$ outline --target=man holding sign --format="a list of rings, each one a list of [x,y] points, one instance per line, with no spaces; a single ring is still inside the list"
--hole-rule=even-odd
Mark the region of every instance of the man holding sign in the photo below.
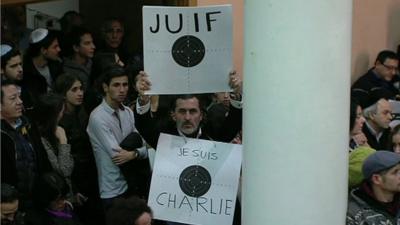
[[[145,91],[150,90],[151,84],[146,73],[142,71],[137,77],[136,84],[136,88],[139,93],[135,115],[136,127],[144,138],[152,147],[157,148],[157,144],[161,133],[166,133],[187,138],[193,138],[209,140],[214,140],[224,142],[230,142],[240,130],[242,121],[242,114],[240,98],[241,100],[242,81],[234,70],[230,75],[229,84],[233,90],[229,114],[223,124],[222,128],[218,131],[210,131],[206,129],[206,125],[204,121],[205,116],[201,101],[199,97],[195,95],[178,95],[172,103],[171,112],[171,118],[174,122],[173,126],[159,127],[155,118],[151,117],[150,106],[150,96],[144,94]],[[240,224],[240,207],[236,200],[233,224]],[[208,134],[219,134],[211,136]],[[168,223],[172,225],[173,223]]]
[[[172,119],[175,123],[174,126],[164,127],[158,127],[155,120],[152,117],[150,113],[150,96],[143,94],[147,91],[150,90],[151,84],[146,73],[142,71],[137,75],[136,84],[136,88],[139,93],[137,104],[135,117],[136,119],[136,126],[140,133],[153,148],[156,148],[158,139],[161,132],[180,136],[225,142],[230,142],[240,130],[242,122],[242,105],[241,101],[242,81],[234,70],[229,75],[229,84],[234,91],[231,98],[230,111],[219,131],[210,131],[204,128],[208,127],[203,120],[205,115],[204,108],[202,105],[201,99],[195,95],[178,95],[172,103],[171,114]]]
[[[229,72],[232,67],[232,8],[229,4],[221,6],[197,7],[169,7],[147,6],[143,8],[144,68],[150,75],[140,71],[135,80],[135,86],[139,94],[135,112],[136,126],[140,133],[151,146],[157,150],[149,199],[149,204],[153,207],[155,218],[165,220],[193,224],[212,225],[216,224],[223,225],[240,224],[240,206],[235,204],[241,161],[241,146],[220,142],[230,142],[241,129],[242,119],[241,101],[242,81],[235,71]],[[221,126],[210,126],[207,121],[205,105],[197,93],[227,92],[233,90],[229,108],[229,114],[223,119]],[[169,124],[159,123],[160,119],[150,113],[150,94],[180,94],[171,101]],[[174,225],[174,222],[168,222],[168,225]],[[233,214],[233,207],[237,208]]]

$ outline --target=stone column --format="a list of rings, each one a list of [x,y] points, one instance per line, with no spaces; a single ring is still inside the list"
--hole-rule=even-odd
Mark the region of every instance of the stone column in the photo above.
[[[242,225],[336,225],[345,224],[345,216],[347,205],[347,180],[350,88],[352,1],[346,0],[313,0],[303,1],[261,0],[245,1],[244,68],[244,154],[243,170]]]

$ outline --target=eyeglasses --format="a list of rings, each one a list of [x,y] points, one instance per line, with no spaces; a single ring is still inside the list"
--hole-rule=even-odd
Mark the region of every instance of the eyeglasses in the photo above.
[[[396,71],[394,72],[399,73],[399,68],[394,66],[386,65],[382,63],[383,66],[387,69],[391,71]]]

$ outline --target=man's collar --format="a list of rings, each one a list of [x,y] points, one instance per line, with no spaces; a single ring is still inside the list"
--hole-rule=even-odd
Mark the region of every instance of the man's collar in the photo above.
[[[383,130],[380,132],[379,133],[376,131],[375,130],[369,123],[367,120],[365,123],[365,125],[372,135],[373,135],[378,139],[382,136],[383,132]]]
[[[181,132],[178,128],[177,131],[178,129],[178,134],[183,137],[190,138],[194,138],[198,139],[202,134],[202,131],[200,126],[199,129],[198,129],[196,137],[189,137]]]
[[[107,102],[104,97],[102,102],[103,103],[101,103],[106,111],[112,114],[113,113],[117,110],[121,110],[124,111],[125,109],[124,105],[121,103],[117,109],[112,108]]]

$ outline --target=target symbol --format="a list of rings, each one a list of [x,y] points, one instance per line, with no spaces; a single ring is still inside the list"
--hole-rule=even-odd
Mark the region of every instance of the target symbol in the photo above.
[[[198,38],[194,36],[188,35],[180,37],[176,40],[172,47],[172,56],[176,63],[184,67],[192,67],[197,65],[201,62],[204,57],[205,53],[205,47],[202,41]]]
[[[179,184],[182,191],[187,195],[193,197],[199,197],[205,194],[210,189],[211,185],[211,177],[209,172],[203,167],[197,165],[193,165],[188,167],[183,170],[179,178]]]

